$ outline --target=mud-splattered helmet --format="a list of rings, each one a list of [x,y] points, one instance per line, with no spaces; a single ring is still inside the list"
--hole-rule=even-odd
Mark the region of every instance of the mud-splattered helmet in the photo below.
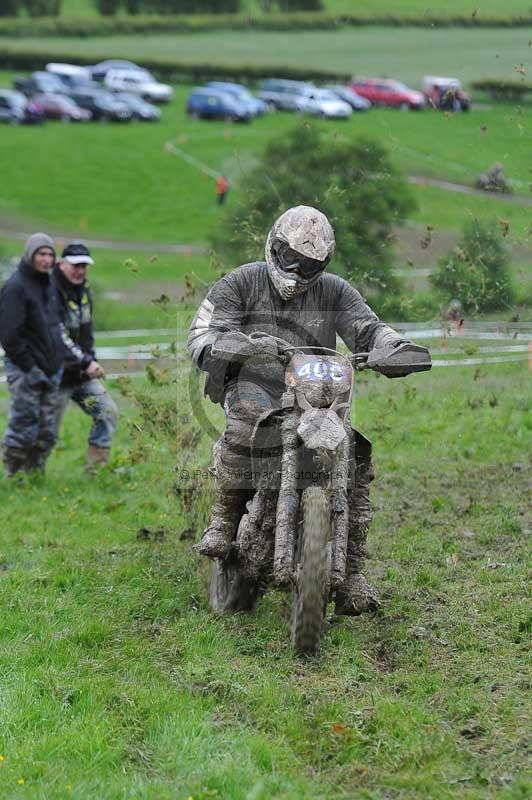
[[[307,206],[296,206],[283,213],[273,225],[268,236],[265,253],[269,275],[275,287],[283,299],[287,300],[303,292],[316,283],[327,266],[334,251],[335,241],[334,232],[326,216],[317,209]]]

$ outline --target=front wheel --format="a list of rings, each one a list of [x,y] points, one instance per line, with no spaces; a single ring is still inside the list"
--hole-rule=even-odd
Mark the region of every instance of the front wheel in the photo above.
[[[238,564],[228,559],[216,559],[212,566],[209,595],[209,605],[215,612],[242,611],[252,611],[259,594],[259,589],[256,583],[243,577]]]
[[[329,583],[328,554],[328,544],[330,536],[330,511],[328,501],[323,488],[314,486],[306,488],[302,497],[302,529],[299,537],[296,570],[296,582],[293,598],[293,610],[291,634],[291,642],[297,654],[312,654],[318,651],[326,608]]]

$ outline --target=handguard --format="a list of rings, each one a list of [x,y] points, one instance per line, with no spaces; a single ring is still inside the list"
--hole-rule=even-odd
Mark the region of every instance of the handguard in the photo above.
[[[390,378],[403,377],[411,373],[430,370],[432,365],[429,350],[425,347],[408,342],[394,347],[381,348],[370,351],[366,364],[367,368],[372,369]]]
[[[265,336],[252,339],[240,331],[230,331],[221,335],[213,345],[211,351],[212,357],[223,361],[235,363],[243,363],[252,357],[255,362],[259,361],[270,362],[277,359],[278,355],[277,343],[271,337]]]

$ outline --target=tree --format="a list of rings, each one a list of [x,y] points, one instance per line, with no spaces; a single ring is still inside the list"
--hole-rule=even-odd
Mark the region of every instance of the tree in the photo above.
[[[496,222],[484,222],[474,218],[465,227],[459,244],[446,255],[440,259],[437,270],[431,277],[432,284],[441,294],[445,301],[456,299],[460,300],[464,311],[469,313],[502,309],[508,307],[513,299],[513,291],[510,278],[508,255]]]
[[[118,11],[121,5],[121,0],[94,0],[96,7],[100,14],[104,16],[114,16]]]
[[[321,0],[278,0],[278,4],[281,11],[291,12],[294,11],[323,11],[323,5]]]
[[[328,216],[336,232],[336,252],[333,262],[333,270],[354,281],[359,289],[370,294],[383,296],[399,288],[399,282],[392,272],[391,249],[394,226],[402,222],[415,205],[410,189],[401,175],[392,165],[383,145],[367,139],[349,140],[332,135],[321,135],[315,126],[305,122],[296,126],[286,137],[270,142],[258,164],[243,176],[239,183],[240,198],[213,238],[213,247],[222,259],[222,266],[231,268],[246,261],[262,259],[267,234],[274,220],[289,207],[301,204],[316,206]]]
[[[6,17],[17,16],[22,4],[21,5],[21,0],[1,0],[0,5],[0,17]]]
[[[62,0],[22,0],[22,4],[26,9],[30,17],[58,16],[61,9]]]

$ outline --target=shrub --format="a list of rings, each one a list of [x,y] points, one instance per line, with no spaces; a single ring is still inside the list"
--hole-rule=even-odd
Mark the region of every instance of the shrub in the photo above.
[[[479,91],[485,91],[494,99],[514,102],[523,100],[528,94],[532,92],[532,84],[530,81],[511,79],[495,78],[493,79],[484,79],[476,81],[471,84],[472,88]]]
[[[0,5],[0,17],[13,17],[17,15],[21,7],[21,0],[1,0]]]
[[[321,0],[278,0],[278,4],[281,11],[285,11],[287,12],[303,10],[310,11],[323,11],[323,5]]]
[[[287,136],[269,143],[259,164],[246,174],[239,183],[239,203],[229,214],[213,240],[214,247],[229,268],[248,260],[262,259],[266,235],[276,217],[289,207],[300,204],[316,206],[328,216],[336,231],[337,246],[333,264],[334,271],[354,280],[359,288],[374,295],[384,295],[399,288],[398,278],[392,273],[391,248],[393,227],[402,221],[415,205],[407,184],[391,163],[387,152],[381,144],[365,139],[342,141],[330,136],[321,136],[313,125],[306,122],[296,125]]]
[[[121,4],[121,0],[94,0],[97,10],[104,16],[114,16],[120,8]]]
[[[62,0],[23,0],[23,5],[26,9],[30,17],[55,17],[60,15]]]
[[[431,277],[431,282],[446,302],[454,298],[459,299],[465,312],[473,313],[502,309],[510,306],[514,297],[510,279],[508,256],[496,222],[484,222],[473,218],[466,226],[459,244],[446,256],[440,259],[437,270]]]

